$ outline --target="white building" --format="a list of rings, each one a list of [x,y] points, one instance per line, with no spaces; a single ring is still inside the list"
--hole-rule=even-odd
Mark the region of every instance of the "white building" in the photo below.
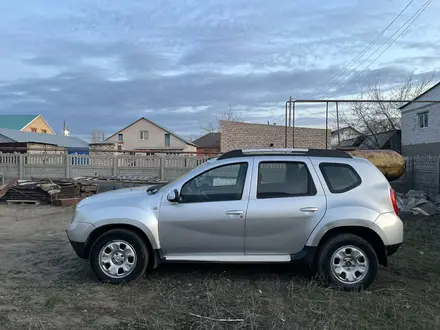
[[[400,107],[401,113],[402,145],[402,154],[406,156],[425,155],[440,155],[440,103],[418,103],[410,102]],[[419,101],[428,100],[440,100],[440,82],[439,82],[413,100]]]
[[[117,144],[117,149],[119,152],[128,151],[138,153],[150,153],[159,152],[173,154],[171,153],[186,152],[196,152],[197,150],[196,146],[191,142],[150,120],[143,117],[115,133],[105,140],[107,142],[112,142]]]

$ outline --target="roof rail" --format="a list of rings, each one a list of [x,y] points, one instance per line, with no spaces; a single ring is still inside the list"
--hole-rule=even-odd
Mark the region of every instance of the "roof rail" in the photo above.
[[[242,149],[243,154],[252,154],[263,153],[265,154],[272,153],[278,154],[283,153],[305,153],[309,151],[309,149],[305,148],[269,148],[265,149]]]
[[[292,156],[296,156],[301,155],[311,157],[323,157],[346,158],[352,158],[352,156],[346,152],[341,150],[327,149],[286,149],[282,149],[272,148],[270,149],[238,149],[229,151],[221,155],[217,159],[219,160],[232,158],[236,158],[249,156],[266,155]]]

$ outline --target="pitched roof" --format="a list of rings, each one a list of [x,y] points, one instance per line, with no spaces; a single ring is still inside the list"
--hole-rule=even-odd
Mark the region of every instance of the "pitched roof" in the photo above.
[[[339,130],[340,133],[347,131],[353,131],[351,132],[358,134],[362,134],[359,131],[354,128],[350,126],[346,126],[339,129],[340,130],[336,129],[331,131],[331,135],[337,135]]]
[[[0,128],[4,128],[16,130],[20,130],[27,126],[27,125],[40,115],[0,115]]]
[[[360,149],[370,149],[383,148],[388,141],[395,136],[399,134],[400,130],[390,130],[392,131],[382,132],[377,134],[373,136],[374,135],[368,135],[362,142],[359,146]]]
[[[59,135],[45,134],[42,133],[24,132],[17,130],[2,128],[0,128],[0,134],[13,142],[39,143],[56,145],[61,147],[72,148],[88,148],[88,143],[79,138]]]
[[[359,147],[359,145],[363,142],[364,138],[361,136],[343,140],[340,141],[340,148],[355,147]]]
[[[374,135],[360,136],[353,138],[347,139],[340,142],[340,148],[355,147],[361,149],[380,149],[384,147],[388,141],[396,135],[400,135],[400,130],[393,130],[389,131],[378,133]]]
[[[419,95],[412,100],[413,101],[417,100],[418,99],[426,94],[437,87],[440,86],[440,82],[439,82],[435,84],[424,92]],[[405,104],[399,108],[401,110],[412,103],[413,102],[409,102]]]
[[[105,139],[106,141],[108,140],[122,131],[128,128],[141,120],[145,120],[156,126],[170,134],[176,137],[186,143],[193,146],[197,146],[195,144],[189,141],[175,133],[157,123],[151,120],[144,117],[139,118],[139,119],[123,128]]]
[[[199,138],[192,142],[198,147],[205,148],[220,148],[220,133],[209,133]]]

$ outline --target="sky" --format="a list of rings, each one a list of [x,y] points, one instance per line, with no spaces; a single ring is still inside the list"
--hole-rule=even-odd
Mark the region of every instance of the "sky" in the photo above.
[[[332,1],[316,0],[112,0],[53,0],[35,1],[0,1],[0,114],[41,114],[57,133],[61,135],[64,119],[73,135],[87,139],[95,128],[101,130],[108,136],[144,116],[187,138],[201,136],[201,124],[212,121],[226,109],[230,108],[246,122],[284,124],[284,103],[291,95],[294,99],[339,97],[344,98],[357,95],[369,83],[378,79],[383,86],[396,84],[413,71],[416,79],[434,74],[438,82],[440,30],[440,1],[434,0],[406,31],[382,55],[377,57],[398,35],[397,30],[427,1],[413,0],[406,10],[361,58],[337,76],[397,15],[411,1],[407,0],[336,0]],[[323,104],[318,107],[298,107],[297,126],[322,127],[324,108]],[[388,39],[388,43],[378,49]]]

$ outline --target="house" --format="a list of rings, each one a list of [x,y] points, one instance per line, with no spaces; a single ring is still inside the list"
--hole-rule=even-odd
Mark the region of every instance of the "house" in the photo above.
[[[401,130],[393,130],[391,131],[383,132],[372,135],[360,135],[357,137],[351,138],[344,140],[341,139],[339,148],[336,144],[335,148],[344,149],[352,149],[354,148],[364,150],[371,150],[380,149],[393,150],[400,153],[401,151]]]
[[[0,115],[0,128],[10,129],[25,132],[29,132],[49,134],[55,135],[54,131],[45,120],[41,115]]]
[[[221,152],[224,152],[235,149],[254,148],[285,148],[285,137],[286,127],[274,125],[249,123],[230,121],[220,121],[221,145]],[[292,127],[287,127],[287,148],[312,148],[323,149],[330,147],[331,131],[329,130],[317,128],[295,127],[295,130],[293,131]],[[292,136],[294,132],[294,145]]]
[[[389,150],[393,150],[401,154],[401,130],[390,130],[392,131],[383,132],[372,135],[367,135],[362,141],[359,146],[359,149],[367,149],[371,150],[378,149]]]
[[[221,136],[220,133],[214,133],[209,133],[193,141],[193,142],[197,147],[197,154],[201,156],[206,155],[215,155],[219,153],[220,153],[221,142],[220,140]]]
[[[127,151],[133,154],[138,153],[145,154],[162,152],[163,153],[172,154],[182,152],[197,152],[196,147],[194,143],[188,141],[182,137],[158,124],[146,118],[142,117],[109,137],[104,141],[116,143],[118,151],[122,152]]]
[[[440,155],[440,103],[420,103],[408,102],[399,108],[401,112],[402,146],[402,154],[409,157],[419,155]],[[419,101],[428,100],[440,100],[440,82],[439,82],[423,93],[414,99]]]
[[[72,154],[79,153],[88,153],[88,143],[76,137],[61,136],[50,134],[27,132],[12,129],[0,128],[0,152],[7,153],[17,152],[24,153],[55,153],[59,152]]]
[[[338,130],[336,129],[331,132],[331,145],[332,149],[338,148],[338,144],[339,142],[341,147],[344,141],[345,143],[350,140],[350,143],[355,143],[362,134],[357,130],[349,126],[341,128]]]

